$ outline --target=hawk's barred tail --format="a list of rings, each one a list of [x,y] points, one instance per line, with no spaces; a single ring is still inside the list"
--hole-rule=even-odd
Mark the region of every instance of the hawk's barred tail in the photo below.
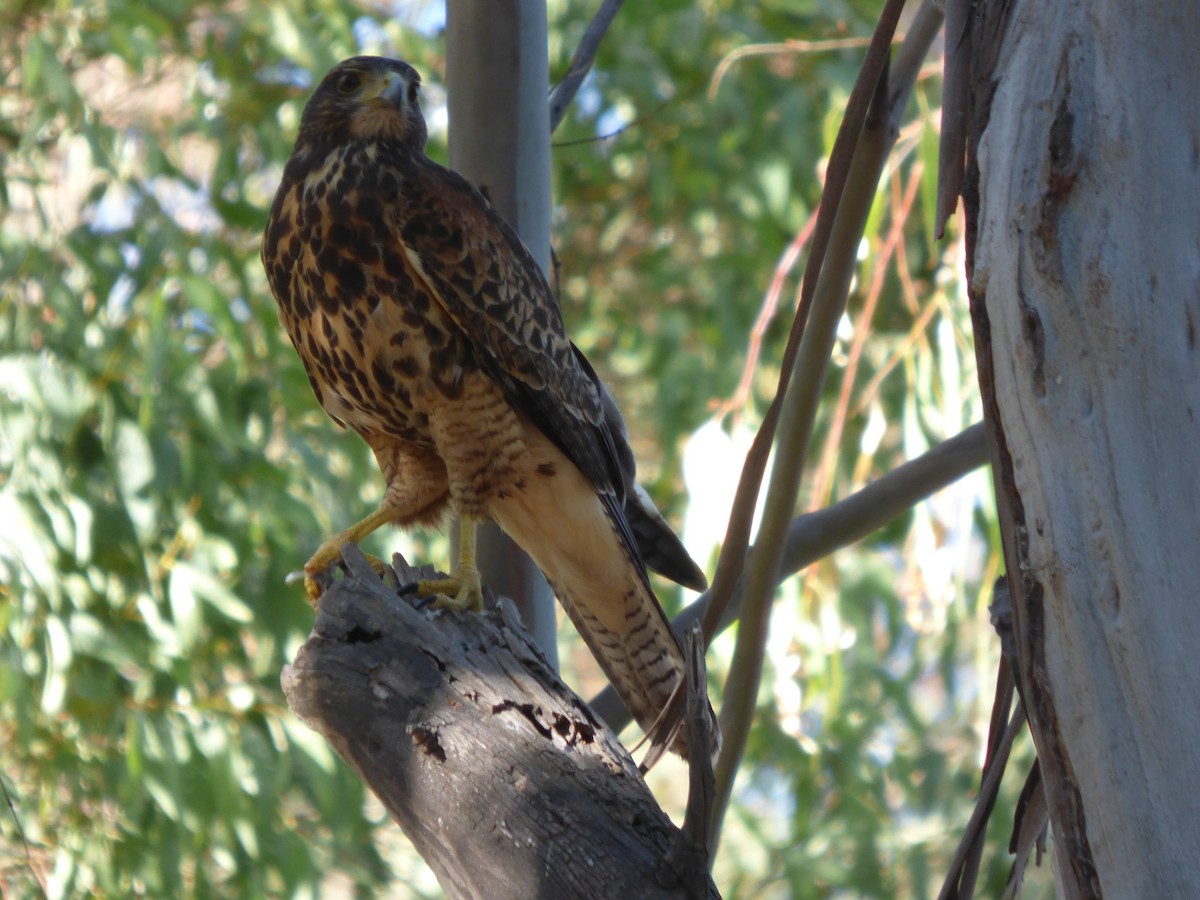
[[[584,354],[571,344],[576,360],[599,391],[605,424],[611,437],[625,496],[624,517],[632,531],[642,560],[648,568],[683,586],[700,593],[708,587],[704,574],[659,512],[649,495],[637,482],[636,463],[630,446],[627,426],[610,390],[598,376]]]
[[[641,728],[650,734],[686,674],[684,655],[665,614],[651,590],[632,532],[615,493],[598,491],[542,433],[529,429],[524,433],[528,449],[521,489],[491,501],[490,511],[495,521],[529,553],[545,574],[582,637]],[[679,729],[669,749],[686,756],[685,730]],[[718,741],[715,714],[712,721],[714,739]]]
[[[569,591],[554,585],[569,616],[638,725],[648,734],[666,709],[677,686],[685,677],[684,660],[679,645],[657,600],[649,602],[642,596],[643,587],[631,585],[631,592],[622,599],[628,629],[622,633],[607,630],[588,610],[586,605],[576,602]],[[669,749],[686,759],[688,752],[685,730],[680,728]],[[710,751],[715,752],[719,745],[719,730],[714,711],[709,706],[710,732],[715,739]]]

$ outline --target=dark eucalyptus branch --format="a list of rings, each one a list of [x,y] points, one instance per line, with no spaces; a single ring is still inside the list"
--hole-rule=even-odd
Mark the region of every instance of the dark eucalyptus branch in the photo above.
[[[869,207],[865,169],[883,165],[873,157],[886,153],[893,131],[885,117],[889,46],[904,5],[903,0],[886,0],[851,94],[832,149],[794,317],[784,351],[777,391],[749,448],[735,494],[726,536],[719,554],[702,626],[707,638],[714,634],[736,590],[740,589],[744,606],[719,718],[725,742],[716,766],[714,812],[710,846],[715,847],[750,731],[764,659],[771,596],[780,577],[784,545],[792,511],[790,504],[798,489],[831,343],[833,312],[842,308],[852,272],[847,252],[825,258],[831,246],[855,246],[866,221],[862,203]],[[776,458],[759,525],[753,567],[746,567],[750,528],[772,445],[776,447]],[[810,330],[810,314],[816,326]]]
[[[552,92],[549,102],[550,128],[551,134],[555,131],[564,117],[567,109],[592,66],[602,40],[624,0],[603,0],[600,8],[589,24],[573,56],[566,72]]]
[[[1012,652],[1012,607],[1006,577],[996,579],[990,611],[992,623],[999,637],[1002,650],[990,719],[986,755],[983,767],[983,781],[971,816],[965,828],[939,896],[939,900],[968,900],[973,897],[983,854],[986,827],[993,810],[1012,744],[1021,726],[1012,724],[1017,720],[1024,722],[1023,706],[1009,717],[1016,686]]]
[[[954,213],[962,187],[966,164],[967,110],[971,61],[968,28],[971,0],[947,0],[945,7],[945,29],[946,33],[943,72],[942,126],[939,138],[938,179],[936,206],[935,235],[940,240],[944,235],[946,222]]]
[[[973,875],[965,884],[960,880],[965,870],[974,870],[968,863],[971,857],[980,851],[977,845],[994,805],[1014,741],[1026,724],[1025,706],[1019,701],[998,744],[998,752],[984,775],[977,801],[967,824],[939,896],[939,900],[965,900],[973,895]]]
[[[716,888],[703,872],[695,891],[663,866],[679,860],[680,832],[658,807],[632,759],[611,731],[561,682],[525,632],[507,600],[480,614],[416,608],[380,579],[355,546],[342,549],[348,572],[321,595],[313,632],[281,679],[292,712],[324,737],[379,798],[432,869],[450,898],[716,898]],[[398,584],[433,574],[396,563]]]

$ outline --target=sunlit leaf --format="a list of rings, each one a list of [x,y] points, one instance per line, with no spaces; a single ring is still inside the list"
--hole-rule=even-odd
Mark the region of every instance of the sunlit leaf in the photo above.
[[[68,632],[62,619],[52,615],[44,624],[49,651],[46,671],[41,700],[42,711],[48,715],[55,715],[60,711],[65,701],[68,688],[68,675],[73,656],[73,650]]]
[[[118,422],[115,446],[117,485],[126,509],[142,542],[148,541],[156,531],[156,506],[151,490],[155,474],[153,454],[145,435],[135,423],[128,421]]]
[[[168,580],[168,596],[174,628],[174,634],[178,641],[180,651],[187,652],[199,639],[202,620],[195,591],[196,573],[191,567],[183,563],[177,563],[172,567]]]

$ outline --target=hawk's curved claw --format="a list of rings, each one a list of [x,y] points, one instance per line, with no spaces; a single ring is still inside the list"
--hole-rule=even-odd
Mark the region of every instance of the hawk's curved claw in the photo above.
[[[475,560],[475,522],[462,516],[459,521],[460,533],[460,549],[458,565],[452,575],[438,578],[424,579],[405,585],[401,590],[401,594],[414,594],[423,598],[432,598],[431,603],[435,608],[481,612],[484,607],[481,579]]]
[[[310,605],[315,606],[318,599],[324,591],[324,587],[314,576],[322,575],[325,570],[314,571],[311,575],[306,568],[288,573],[285,577],[285,584],[289,586],[297,583],[303,582]]]
[[[325,591],[328,581],[326,573],[332,562],[314,567],[311,560],[303,570],[291,573],[285,578],[286,583],[291,584],[302,579],[311,605],[315,606],[318,599]],[[393,569],[383,560],[371,554],[363,554],[366,561],[381,578],[385,578]]]
[[[313,606],[324,591],[320,578],[331,565],[340,561],[342,546],[347,543],[357,543],[365,537],[391,521],[391,511],[382,504],[377,510],[351,527],[324,540],[307,562],[301,572],[292,573],[287,576],[286,583],[290,584],[303,578],[309,601]],[[381,576],[391,569],[384,562],[367,554],[366,559]]]
[[[404,585],[399,592],[404,595],[413,594],[419,597],[429,599],[422,603],[420,607],[431,606],[437,609],[452,609],[462,611],[482,612],[484,606],[482,588],[480,578],[476,571],[472,570],[447,577],[432,579],[425,579]]]
[[[324,592],[325,588],[323,584],[315,577],[306,573],[304,579],[304,586],[310,605],[315,607],[320,597]]]

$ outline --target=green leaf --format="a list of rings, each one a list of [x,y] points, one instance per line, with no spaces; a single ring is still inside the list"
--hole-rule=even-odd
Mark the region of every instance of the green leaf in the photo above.
[[[197,580],[197,573],[185,563],[176,563],[171,570],[168,581],[168,595],[175,635],[179,643],[179,649],[185,653],[193,647],[200,637],[202,620],[194,587]]]
[[[117,423],[114,451],[117,485],[125,508],[141,543],[146,546],[157,531],[157,507],[151,490],[155,476],[154,458],[148,440],[140,428],[131,421],[121,421]]]
[[[41,696],[41,711],[47,715],[54,716],[62,710],[67,696],[70,667],[74,656],[70,637],[62,619],[56,616],[50,616],[44,625],[48,649],[47,667]]]

